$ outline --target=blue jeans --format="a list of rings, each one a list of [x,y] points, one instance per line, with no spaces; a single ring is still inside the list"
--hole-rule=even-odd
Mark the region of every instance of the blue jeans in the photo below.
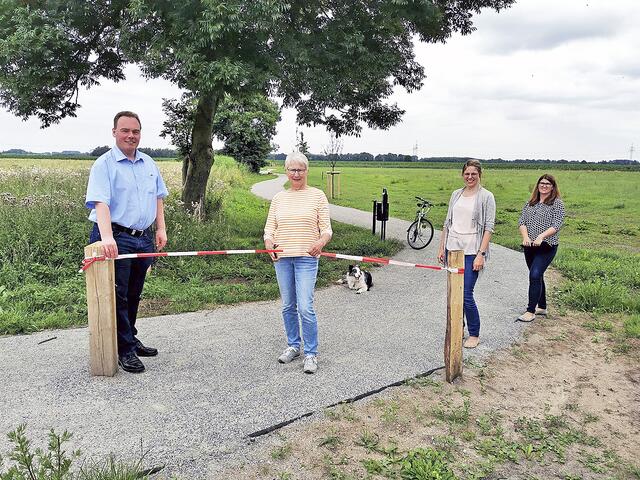
[[[529,269],[529,279],[528,302],[527,311],[534,314],[536,306],[546,309],[547,305],[546,298],[546,290],[543,275],[557,253],[557,245],[552,246],[543,242],[540,247],[523,247],[525,259],[527,265]]]
[[[464,288],[463,299],[464,315],[466,319],[467,327],[470,336],[478,337],[480,329],[480,321],[479,312],[473,295],[475,285],[480,271],[473,271],[473,262],[477,255],[465,255],[464,278]]]
[[[141,294],[143,289],[146,273],[153,260],[149,258],[142,259],[128,259],[115,261],[115,284],[118,355],[122,356],[135,351],[137,330],[135,326]],[[119,254],[140,253],[149,253],[154,251],[154,245],[149,229],[140,237],[135,237],[123,232],[113,232]],[[95,223],[90,235],[90,244],[101,239],[97,223]]]
[[[304,343],[304,355],[317,355],[318,339],[317,317],[314,308],[314,291],[318,269],[318,258],[302,256],[299,257],[282,257],[274,264],[282,301],[282,313],[288,346],[293,347],[299,350],[301,345],[300,322]]]

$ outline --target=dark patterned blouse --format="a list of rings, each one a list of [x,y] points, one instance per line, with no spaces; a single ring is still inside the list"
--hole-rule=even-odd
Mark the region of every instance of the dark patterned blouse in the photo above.
[[[559,241],[558,233],[563,224],[565,214],[563,201],[558,197],[551,206],[544,203],[538,203],[531,207],[527,201],[524,206],[519,221],[519,226],[524,224],[527,228],[529,238],[533,240],[542,233],[552,226],[556,229],[556,233],[546,238],[544,241],[551,245],[558,245]]]

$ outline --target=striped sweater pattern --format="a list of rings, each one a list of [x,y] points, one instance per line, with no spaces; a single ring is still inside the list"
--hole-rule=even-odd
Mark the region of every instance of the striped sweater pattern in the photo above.
[[[283,257],[309,256],[307,251],[311,245],[319,239],[321,235],[325,233],[332,234],[329,211],[329,204],[324,192],[314,187],[307,186],[299,191],[291,189],[279,192],[272,199],[264,231],[264,239],[272,239],[279,249],[285,250],[279,255]]]

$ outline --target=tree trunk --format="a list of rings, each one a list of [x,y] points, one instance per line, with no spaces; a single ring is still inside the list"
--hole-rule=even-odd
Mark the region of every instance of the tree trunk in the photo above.
[[[201,94],[197,105],[192,134],[192,146],[191,153],[184,159],[182,200],[186,210],[195,213],[202,217],[205,213],[206,188],[211,168],[214,162],[212,144],[213,119],[220,99],[222,95],[210,92]]]

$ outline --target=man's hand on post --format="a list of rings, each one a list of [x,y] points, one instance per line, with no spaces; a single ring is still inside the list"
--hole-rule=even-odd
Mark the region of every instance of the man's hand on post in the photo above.
[[[106,258],[111,259],[118,257],[118,248],[114,238],[112,237],[106,237],[102,239],[102,245],[103,253]]]

